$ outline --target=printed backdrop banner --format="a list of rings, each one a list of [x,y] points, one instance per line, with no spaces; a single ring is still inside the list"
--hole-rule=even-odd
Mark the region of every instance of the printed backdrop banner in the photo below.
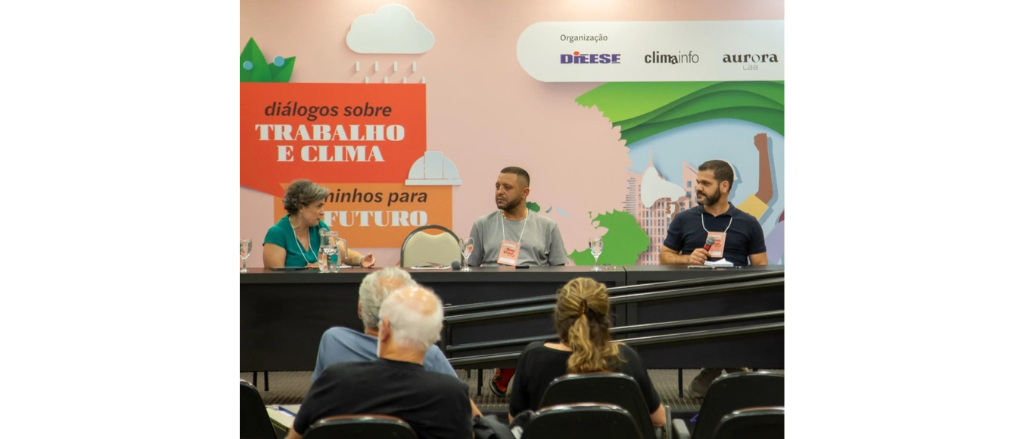
[[[412,164],[424,155],[426,148],[426,105],[425,84],[275,83],[242,83],[240,92],[241,108],[240,174],[242,186],[279,197],[284,194],[280,185],[303,177],[318,183],[404,183]]]
[[[296,178],[308,178],[330,190],[322,219],[358,252],[375,254],[378,266],[398,265],[404,238],[419,225],[442,225],[461,237],[469,236],[474,220],[496,209],[494,184],[500,170],[510,165],[525,168],[532,178],[526,208],[557,223],[571,265],[594,265],[588,242],[599,235],[604,243],[599,263],[617,265],[658,264],[660,250],[674,216],[695,206],[697,168],[707,160],[725,160],[733,167],[734,179],[727,200],[756,219],[764,232],[769,264],[784,264],[785,164],[784,0],[764,0],[749,8],[715,0],[623,2],[587,2],[584,8],[550,0],[522,0],[516,3],[449,0],[442,2],[387,1],[273,2],[242,0],[239,67],[241,86],[241,237],[254,240],[248,267],[261,267],[263,236],[285,213],[281,203],[283,188]]]

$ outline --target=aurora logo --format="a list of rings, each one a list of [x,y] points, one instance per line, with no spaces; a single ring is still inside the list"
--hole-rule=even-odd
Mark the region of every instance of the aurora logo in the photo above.
[[[758,63],[767,62],[776,63],[778,62],[778,58],[776,54],[755,54],[733,55],[725,54],[723,60],[724,63]]]

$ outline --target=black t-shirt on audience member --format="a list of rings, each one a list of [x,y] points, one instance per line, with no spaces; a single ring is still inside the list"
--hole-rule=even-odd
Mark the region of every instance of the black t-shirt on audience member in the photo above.
[[[509,391],[510,397],[509,410],[512,415],[516,415],[527,409],[537,411],[545,390],[554,379],[567,374],[567,364],[571,352],[544,347],[544,342],[532,342],[519,357],[516,369],[516,373]],[[661,405],[660,395],[656,392],[646,369],[637,353],[628,346],[620,344],[619,353],[624,362],[620,363],[610,360],[609,367],[611,372],[621,372],[634,378],[639,386],[649,410],[653,413]]]
[[[471,412],[467,385],[455,377],[424,370],[423,365],[385,359],[369,362],[343,362],[330,365],[313,384],[302,403],[294,421],[293,427],[297,433],[304,435],[313,423],[323,418],[337,415],[370,414],[390,415],[401,419],[410,425],[420,439],[430,439],[471,438]]]

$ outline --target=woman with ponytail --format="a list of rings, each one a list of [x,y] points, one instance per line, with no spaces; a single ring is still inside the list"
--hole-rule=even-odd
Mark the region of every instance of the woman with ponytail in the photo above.
[[[511,422],[515,415],[526,410],[537,411],[544,392],[552,380],[568,373],[618,372],[632,376],[638,383],[651,414],[652,423],[656,426],[663,426],[666,421],[664,408],[645,368],[637,353],[630,347],[611,340],[610,329],[611,325],[610,308],[606,286],[592,279],[580,277],[570,281],[558,290],[554,316],[554,325],[559,338],[558,342],[536,342],[529,344],[519,358],[515,376],[510,386],[509,418]]]

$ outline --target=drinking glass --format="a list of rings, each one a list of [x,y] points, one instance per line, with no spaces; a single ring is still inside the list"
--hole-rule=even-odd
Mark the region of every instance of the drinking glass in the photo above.
[[[331,245],[326,249],[331,256],[328,262],[328,271],[332,273],[338,273],[341,263],[341,256],[339,252],[339,245]]]
[[[472,253],[474,248],[474,242],[473,238],[466,238],[463,242],[461,251],[464,258],[463,266],[460,271],[471,271],[468,265],[468,259]]]
[[[242,273],[247,273],[246,262],[251,252],[252,243],[251,239],[240,239],[240,254],[242,261],[242,267],[240,271]]]
[[[334,245],[325,244],[327,245],[321,245],[318,256],[318,264],[321,273],[333,272],[337,272],[337,264],[332,257],[338,253],[338,247]]]
[[[600,237],[594,237],[589,240],[589,247],[592,255],[593,255],[595,262],[594,268],[590,271],[602,271],[598,265],[598,260],[603,248],[603,243]]]

